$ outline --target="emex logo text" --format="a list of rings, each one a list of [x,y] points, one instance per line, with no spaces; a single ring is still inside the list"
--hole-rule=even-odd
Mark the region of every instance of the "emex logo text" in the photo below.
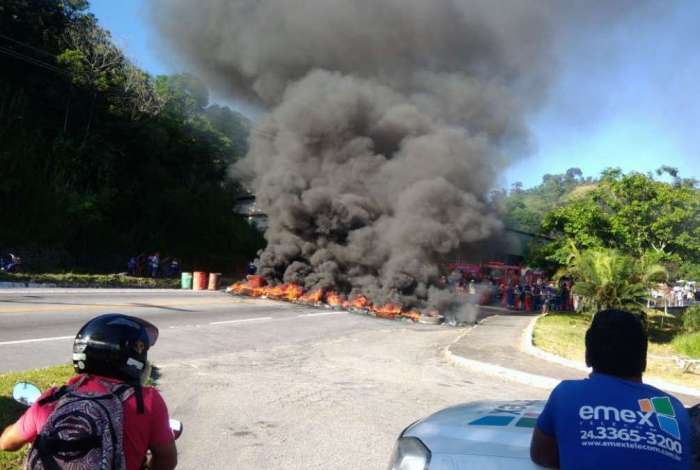
[[[651,428],[657,428],[652,420],[655,416],[655,421],[659,429],[676,439],[680,439],[680,431],[674,408],[669,397],[655,397],[648,399],[642,399],[638,400],[639,410],[624,409],[620,409],[610,406],[591,406],[587,405],[583,406],[579,409],[579,418],[586,421],[607,421],[620,422],[642,426],[647,426]]]

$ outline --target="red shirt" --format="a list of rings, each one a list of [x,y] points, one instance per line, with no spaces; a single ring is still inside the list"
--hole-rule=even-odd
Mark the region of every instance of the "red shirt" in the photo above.
[[[169,424],[169,417],[167,407],[159,392],[154,387],[143,387],[144,414],[138,414],[135,395],[130,396],[124,403],[124,435],[123,444],[127,470],[139,470],[145,458],[147,450],[152,447],[166,444],[174,440],[173,434]],[[57,402],[51,402],[39,407],[38,402],[31,406],[18,421],[18,426],[23,438],[32,443],[47,421]],[[121,383],[117,379],[90,376],[79,388],[80,392],[106,392],[105,388],[97,380],[113,383]],[[75,383],[81,376],[77,375],[69,380],[69,384]],[[41,398],[49,395],[57,389],[53,388],[43,394]]]

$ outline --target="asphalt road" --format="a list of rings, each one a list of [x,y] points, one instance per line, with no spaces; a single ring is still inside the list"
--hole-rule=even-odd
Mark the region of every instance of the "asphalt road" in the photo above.
[[[343,331],[367,325],[366,319],[357,316],[262,300],[238,298],[219,292],[165,291],[120,291],[74,290],[67,293],[48,289],[35,292],[23,291],[16,293],[0,291],[0,352],[4,360],[0,363],[0,373],[52,365],[70,360],[72,341],[79,328],[88,320],[98,314],[116,312],[142,317],[157,325],[160,330],[160,337],[150,356],[153,362],[198,358],[275,344],[319,338],[339,329]],[[322,317],[338,317],[333,321],[317,321]]]
[[[182,469],[385,469],[397,433],[415,420],[441,408],[466,401],[546,398],[546,392],[455,368],[444,360],[441,352],[463,332],[459,329],[394,322],[336,311],[328,311],[263,300],[235,298],[222,293],[167,291],[52,291],[0,292],[0,371],[20,370],[68,361],[73,337],[84,321],[99,313],[120,312],[144,317],[158,326],[162,335],[149,356],[160,368],[159,385],[170,407],[171,414],[185,422],[185,431],[179,442]]]

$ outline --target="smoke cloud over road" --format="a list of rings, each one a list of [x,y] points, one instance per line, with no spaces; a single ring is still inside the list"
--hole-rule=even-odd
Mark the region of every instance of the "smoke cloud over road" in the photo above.
[[[237,178],[244,177],[256,195],[258,207],[269,215],[268,245],[258,260],[260,273],[269,278],[313,287],[333,287],[347,293],[362,292],[377,302],[399,302],[406,306],[454,308],[456,299],[434,287],[439,272],[436,260],[463,244],[489,238],[503,227],[486,206],[486,196],[509,157],[524,153],[530,148],[525,116],[542,101],[554,69],[551,47],[562,17],[562,3],[537,0],[502,1],[483,0],[155,0],[153,14],[162,37],[211,85],[235,98],[259,103],[266,111],[252,135],[250,153],[232,169]]]

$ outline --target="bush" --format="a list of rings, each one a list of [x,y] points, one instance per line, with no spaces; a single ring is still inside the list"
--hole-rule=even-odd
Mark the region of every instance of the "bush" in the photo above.
[[[678,275],[682,278],[688,280],[700,280],[700,264],[696,263],[683,263],[679,269]]]
[[[691,333],[700,332],[700,306],[696,305],[687,308],[683,315],[683,331],[686,333]]]
[[[694,332],[696,333],[682,334],[677,336],[673,339],[672,344],[673,349],[679,354],[693,358],[697,358],[700,359],[700,332]]]

